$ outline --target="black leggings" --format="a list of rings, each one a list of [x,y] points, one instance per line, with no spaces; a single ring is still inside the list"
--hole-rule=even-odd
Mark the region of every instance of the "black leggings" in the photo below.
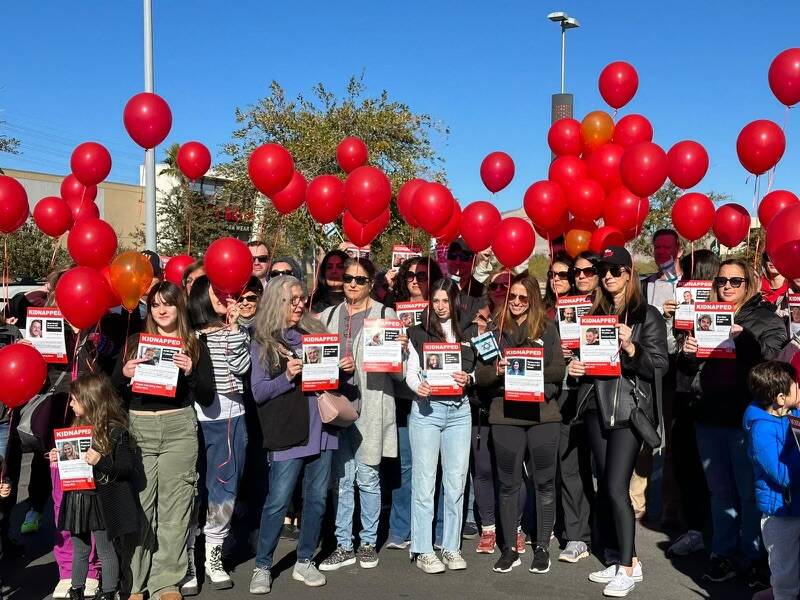
[[[536,490],[536,543],[547,548],[554,525],[555,515],[555,480],[561,423],[555,422],[529,426],[491,425],[492,437],[497,465],[497,472],[499,483],[499,510],[503,541],[502,550],[513,549],[516,545],[516,528],[519,516],[518,498],[523,479],[523,464],[528,450],[528,474],[533,478]]]
[[[109,592],[116,591],[118,587],[120,574],[118,557],[112,540],[109,539],[106,530],[99,530],[91,533],[71,534],[71,539],[73,551],[72,566],[71,571],[72,575],[71,584],[73,588],[84,588],[88,570],[88,562],[91,545],[91,536],[94,536],[95,546],[102,568],[102,592]]]
[[[491,448],[490,433],[490,428],[488,424],[482,426],[472,425],[472,477],[474,494],[481,526],[495,526],[495,482],[493,449]]]
[[[641,439],[628,427],[613,429],[606,429],[601,421],[601,417],[598,411],[588,411],[585,416],[585,424],[588,440],[595,463],[598,486],[597,506],[594,512],[599,541],[604,548],[610,549],[617,548],[620,553],[621,566],[632,566],[632,558],[636,555],[635,544],[635,522],[634,513],[629,494],[630,482],[642,444]],[[614,520],[612,528],[609,517]]]

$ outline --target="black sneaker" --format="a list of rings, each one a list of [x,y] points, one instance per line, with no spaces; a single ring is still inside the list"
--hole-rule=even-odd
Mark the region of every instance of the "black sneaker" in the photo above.
[[[522,565],[518,554],[514,549],[510,549],[503,552],[501,556],[495,564],[493,568],[494,572],[505,573],[510,572],[513,568]]]
[[[357,557],[360,567],[367,569],[376,567],[379,561],[375,545],[373,544],[362,544],[357,551]]]
[[[538,545],[534,549],[534,553],[532,563],[529,571],[533,573],[537,573],[541,574],[549,572],[550,568],[550,558],[548,550],[542,546]]]
[[[714,582],[722,582],[736,577],[737,573],[735,567],[729,559],[712,555],[710,559],[709,565],[706,571],[702,577],[702,579]]]
[[[758,564],[752,564],[748,569],[746,574],[748,587],[756,589],[764,589],[770,587],[770,573],[768,565]]]
[[[462,531],[462,538],[468,540],[476,539],[479,535],[479,530],[475,523],[468,522],[463,525]]]
[[[299,528],[292,524],[284,524],[281,532],[280,539],[297,541],[299,538]]]

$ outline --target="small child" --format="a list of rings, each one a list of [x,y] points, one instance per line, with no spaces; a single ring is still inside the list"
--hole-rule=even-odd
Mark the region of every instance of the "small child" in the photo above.
[[[763,540],[768,552],[773,596],[775,600],[796,600],[800,591],[800,475],[800,452],[789,425],[788,415],[797,416],[798,398],[797,374],[792,364],[776,361],[767,361],[754,367],[749,374],[749,385],[754,401],[745,411],[743,425],[748,437],[748,453],[754,466],[755,494],[757,504],[762,513],[761,527]]]
[[[116,600],[119,581],[119,562],[113,542],[115,538],[138,530],[138,505],[132,482],[134,474],[134,456],[128,426],[127,414],[110,380],[102,374],[88,374],[80,377],[72,383],[70,391],[70,405],[75,415],[73,426],[89,425],[93,427],[92,447],[85,452],[85,461],[93,467],[96,490],[66,491],[62,499],[58,527],[70,532],[73,549],[71,586],[69,592],[69,600],[83,600],[92,535],[94,535],[96,550],[102,564],[102,589],[95,598],[99,600]],[[58,451],[54,449],[50,451],[50,462],[58,461]]]

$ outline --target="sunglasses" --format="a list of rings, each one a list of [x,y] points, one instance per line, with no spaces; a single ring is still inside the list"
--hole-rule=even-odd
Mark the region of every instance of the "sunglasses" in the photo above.
[[[601,264],[596,267],[597,272],[603,279],[607,274],[611,274],[611,276],[617,278],[621,276],[623,272],[628,271],[627,267],[616,265]]]
[[[738,289],[746,282],[746,278],[742,277],[734,277],[730,278],[720,277],[716,277],[714,280],[715,286],[719,288],[723,288],[730,283],[730,287]]]
[[[259,299],[259,296],[255,294],[250,294],[248,295],[241,296],[238,298],[238,302],[240,302],[257,303]]]
[[[405,276],[406,280],[410,281],[415,278],[419,283],[427,280],[428,274],[426,271],[418,271],[416,272],[408,272]]]
[[[582,274],[585,278],[593,277],[597,275],[597,270],[593,265],[592,267],[580,268],[575,267],[573,270],[574,276],[577,277]]]
[[[493,292],[499,290],[497,289],[507,290],[509,286],[510,285],[506,282],[493,282],[488,285],[488,289]]]
[[[269,262],[269,256],[267,255],[255,255],[257,256],[253,256],[253,262],[257,262],[260,263],[265,264]]]
[[[270,277],[277,277],[283,275],[292,275],[293,273],[294,272],[290,269],[286,270],[271,270],[269,274]]]
[[[370,282],[370,278],[366,276],[362,276],[344,275],[342,279],[345,284],[349,284],[355,282],[359,286],[363,286]]]
[[[527,304],[528,302],[528,296],[524,294],[509,294],[508,298],[510,302],[517,301],[522,304]]]
[[[546,273],[549,280],[555,278],[564,281],[568,280],[569,276],[569,271],[553,271],[551,270]]]
[[[447,256],[448,260],[452,260],[469,261],[473,259],[474,255],[473,253],[466,253],[454,251],[450,251]]]

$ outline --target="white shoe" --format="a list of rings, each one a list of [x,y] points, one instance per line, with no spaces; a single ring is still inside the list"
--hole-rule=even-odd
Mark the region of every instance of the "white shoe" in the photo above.
[[[199,592],[199,585],[196,573],[194,548],[190,547],[187,549],[188,561],[186,575],[179,583],[180,591],[183,596],[196,596]]]
[[[627,575],[625,569],[621,567],[617,567],[616,575],[614,577],[606,586],[603,591],[604,596],[613,597],[626,597],[635,587],[634,578]]]
[[[55,600],[60,600],[69,598],[69,590],[71,587],[71,579],[60,579],[55,588],[52,594],[52,598]],[[87,578],[87,585],[89,580]]]
[[[618,566],[617,564],[613,564],[608,567],[600,571],[594,572],[589,575],[589,580],[596,583],[602,583],[607,584],[611,582],[616,575]],[[634,568],[632,577],[633,581],[638,582],[643,581],[642,563],[638,561]]]
[[[436,574],[445,572],[446,568],[445,566],[435,553],[431,552],[429,553],[419,554],[416,558],[415,565],[425,573]]]
[[[100,585],[100,580],[92,578],[87,578],[85,584],[85,594],[86,598],[93,597],[96,593]]]
[[[460,550],[456,551],[442,551],[442,562],[451,570],[463,570],[467,568],[467,564]]]
[[[206,579],[211,585],[216,590],[228,589],[232,587],[233,583],[230,577],[223,567],[222,562],[222,544],[213,544],[206,543],[205,548],[206,560],[205,567]]]
[[[667,555],[676,556],[685,556],[705,549],[703,537],[701,532],[694,530],[689,530],[678,538],[667,550]]]

